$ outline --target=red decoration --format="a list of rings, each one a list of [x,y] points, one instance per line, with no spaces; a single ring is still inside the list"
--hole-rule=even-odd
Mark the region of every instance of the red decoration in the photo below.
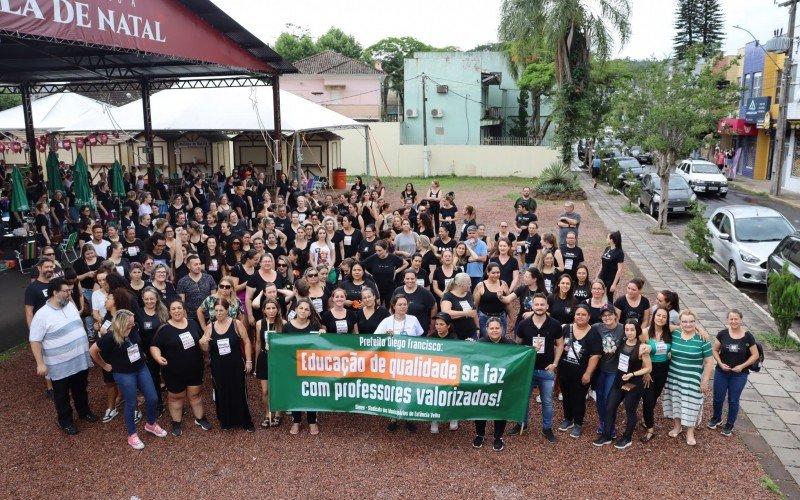
[[[61,142],[57,140],[55,140],[52,142],[53,146],[53,151],[57,151],[59,150],[61,146]]]
[[[119,131],[116,130],[112,132],[113,137],[116,139],[118,139],[120,135]]]
[[[97,136],[95,135],[90,135],[88,138],[89,145],[92,146],[96,145],[97,141]]]
[[[79,137],[79,138],[76,139],[76,146],[78,149],[82,149],[84,146],[84,139]]]
[[[107,143],[108,139],[108,135],[105,132],[100,135],[100,142],[103,146],[104,145]]]
[[[22,147],[20,143],[15,141],[11,145],[12,152],[17,153],[18,153],[21,151]]]
[[[67,139],[63,139],[62,143],[62,147],[67,151],[70,151],[72,146],[72,143],[70,139],[66,138]]]
[[[0,153],[4,153],[5,152],[6,146],[4,143],[0,142]]]
[[[38,151],[42,153],[45,153],[46,151],[46,145],[44,144],[39,144],[38,147]]]

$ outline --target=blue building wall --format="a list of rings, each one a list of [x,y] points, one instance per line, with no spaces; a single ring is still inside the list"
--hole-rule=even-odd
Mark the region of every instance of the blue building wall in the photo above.
[[[751,97],[760,97],[761,92],[757,95],[753,95],[753,75],[759,72],[763,73],[765,58],[765,52],[760,45],[758,41],[753,41],[746,44],[742,64],[742,80],[741,84],[744,88],[742,92],[740,103],[739,116],[744,118],[748,101]],[[741,149],[739,165],[739,171],[741,175],[750,178],[754,178],[756,159],[757,137],[738,137],[736,143],[736,147]],[[746,84],[748,75],[749,75],[749,85]]]

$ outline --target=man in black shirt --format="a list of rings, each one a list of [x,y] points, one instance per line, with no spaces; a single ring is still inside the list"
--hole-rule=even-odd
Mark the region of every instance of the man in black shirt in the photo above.
[[[137,238],[143,241],[150,237],[150,232],[151,214],[144,214],[139,217],[139,222],[135,229],[135,234]]]
[[[568,274],[572,277],[574,283],[576,279],[576,270],[579,264],[584,263],[584,257],[583,250],[577,246],[577,239],[574,232],[570,231],[566,237],[566,245],[560,246],[558,251],[560,252],[564,263],[564,272]]]
[[[532,310],[533,315],[519,323],[516,334],[521,340],[521,345],[529,345],[537,350],[534,375],[531,387],[531,396],[535,386],[539,387],[542,406],[542,434],[552,443],[556,441],[552,430],[553,404],[553,388],[555,380],[555,370],[563,352],[564,341],[562,328],[559,322],[547,315],[548,304],[545,294],[536,292],[533,296]],[[528,425],[528,413],[524,422],[516,425],[510,430],[508,434],[521,434]]]
[[[235,193],[231,198],[231,206],[237,213],[239,219],[244,221],[249,222],[250,218],[250,211],[249,206],[245,200],[245,187],[242,182],[236,184]]]
[[[55,264],[52,259],[44,258],[40,258],[36,265],[38,272],[38,277],[27,286],[25,291],[24,298],[26,321],[28,327],[30,327],[31,322],[35,313],[46,303],[49,297],[48,292],[48,287],[50,282],[54,275]]]
[[[101,182],[98,184],[97,203],[97,208],[103,221],[111,220],[111,212],[113,208],[108,186],[105,182]]]

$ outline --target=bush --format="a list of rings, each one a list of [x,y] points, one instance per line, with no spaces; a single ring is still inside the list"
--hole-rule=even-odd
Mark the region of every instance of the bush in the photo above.
[[[683,261],[686,268],[692,271],[699,272],[707,272],[709,273],[714,272],[714,268],[709,264],[705,262],[699,262],[689,260],[691,261]]]
[[[624,212],[633,214],[636,213],[640,213],[640,211],[638,207],[632,206],[629,201],[629,205],[623,205],[621,208]]]
[[[621,169],[616,159],[612,159],[607,162],[604,171],[604,177],[608,184],[613,187],[619,187],[621,183],[620,182],[619,177],[621,173]]]
[[[556,162],[551,164],[542,171],[539,177],[535,188],[537,192],[544,195],[568,193],[580,190],[579,182],[575,173],[571,172],[567,166],[560,162]]]
[[[629,202],[630,207],[635,200],[638,207],[638,198],[641,193],[641,184],[636,176],[636,175],[629,173],[625,175],[625,193],[627,197]]]
[[[695,200],[690,203],[692,218],[687,225],[686,232],[686,237],[690,250],[697,255],[697,263],[710,263],[713,249],[710,239],[710,232],[706,224],[706,220],[704,216],[705,210],[705,205]]]
[[[800,314],[800,284],[788,269],[788,263],[784,262],[781,272],[776,274],[769,274],[768,281],[767,297],[771,312],[781,337],[786,339],[790,327],[794,318]]]

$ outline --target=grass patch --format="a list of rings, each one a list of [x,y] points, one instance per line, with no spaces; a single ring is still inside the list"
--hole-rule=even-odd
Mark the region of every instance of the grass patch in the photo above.
[[[785,496],[775,482],[771,478],[764,476],[766,477],[761,478],[760,483],[763,488],[767,491],[773,494],[781,499],[785,499]]]
[[[637,206],[629,205],[626,204],[621,207],[624,212],[629,213],[639,213],[640,211],[638,207]]]
[[[777,350],[781,350],[800,351],[800,343],[799,343],[790,337],[782,338],[778,333],[759,333],[758,337],[773,348]]]
[[[622,194],[614,188],[611,188],[606,192],[610,195],[617,196]]]
[[[672,235],[672,231],[668,229],[662,229],[657,226],[651,226],[653,227],[648,227],[647,230],[650,234],[659,235],[665,235],[670,236]]]
[[[19,351],[27,347],[29,343],[25,342],[12,347],[4,352],[0,353],[0,364],[11,358],[15,354]]]
[[[690,260],[688,261],[684,261],[684,266],[688,269],[695,272],[705,272],[710,273],[714,272],[714,268],[709,263],[705,262],[699,262],[695,260]]]

